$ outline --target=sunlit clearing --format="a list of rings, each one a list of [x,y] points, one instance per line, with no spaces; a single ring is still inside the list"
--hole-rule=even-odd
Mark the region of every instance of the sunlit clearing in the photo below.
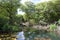
[[[17,13],[21,15],[24,15],[26,13],[22,11],[23,10],[17,9]]]

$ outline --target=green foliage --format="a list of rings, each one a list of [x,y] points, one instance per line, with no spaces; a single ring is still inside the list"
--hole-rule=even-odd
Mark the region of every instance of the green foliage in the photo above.
[[[20,28],[17,26],[12,26],[12,31],[15,32],[19,31]]]
[[[60,18],[58,21],[58,24],[60,24]]]
[[[6,30],[6,32],[11,31],[11,27],[7,24],[5,24],[2,28],[2,29],[5,33]]]
[[[14,25],[14,22],[15,22],[15,16],[16,16],[17,10],[18,7],[20,7],[19,5],[20,5],[20,2],[19,2],[20,0],[1,0],[1,2],[0,2],[0,9],[1,11],[0,12],[2,13],[0,15],[2,14],[6,16],[9,17],[9,23],[10,25]],[[1,10],[2,9],[2,10]]]
[[[47,22],[47,23],[54,23],[54,22],[59,20],[60,16],[59,15],[60,15],[60,9],[59,9],[60,8],[60,5],[59,4],[60,4],[60,2],[57,0],[56,1],[42,2],[42,3],[39,3],[35,5],[33,3],[30,2],[27,2],[25,3],[26,4],[21,6],[22,11],[24,11],[26,14],[27,17],[26,17],[27,19],[24,19],[26,20],[29,21],[30,19],[34,19],[38,24],[40,20]],[[32,10],[31,10],[32,9]],[[28,20],[27,20],[28,19]]]
[[[59,7],[60,9],[60,4],[59,0],[54,0],[54,2],[52,1],[39,3],[35,5],[31,2],[30,1],[25,3],[25,5],[20,4],[20,0],[0,0],[0,30],[6,31],[6,30],[10,31],[8,30],[13,31],[15,30],[16,31],[20,28],[16,26],[20,26],[20,24],[22,24],[24,22],[28,22],[33,25],[40,23],[42,24],[45,23],[43,24],[50,23],[55,23],[53,22],[57,21],[59,22],[59,25],[60,23],[60,21],[58,21],[60,19],[60,11]],[[20,6],[20,9],[26,13],[27,14],[22,15],[24,16],[18,15],[17,14],[17,10]],[[51,26],[50,29],[53,30],[56,28],[56,25],[54,24],[49,25]],[[29,32],[31,30],[32,31],[30,28]],[[39,21],[43,20],[42,21],[42,22]],[[27,31],[29,29],[28,27]],[[7,26],[7,24],[8,24],[8,25]]]
[[[50,30],[54,31],[57,27],[56,24],[51,24],[50,26]]]
[[[2,31],[5,32],[15,32],[19,31],[19,27],[17,26],[15,26],[6,24],[2,27]]]
[[[15,18],[18,18],[16,17],[17,11],[17,10],[20,6],[20,0],[0,0],[0,31],[7,32],[11,32],[19,30],[18,29],[18,27],[16,26],[18,26]]]

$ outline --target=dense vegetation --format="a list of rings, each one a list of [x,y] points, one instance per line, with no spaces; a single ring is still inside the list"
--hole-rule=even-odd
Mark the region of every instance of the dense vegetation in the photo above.
[[[22,3],[21,5],[20,0],[0,0],[0,31],[5,32],[11,32],[18,31],[19,30],[21,26],[25,26],[21,24],[27,22],[28,22],[31,24],[29,25],[42,24],[41,21],[46,24],[48,24],[58,22],[58,21],[60,18],[60,8],[59,10],[60,6],[60,1],[58,0],[51,0],[53,1],[39,3],[35,5],[34,3],[30,2],[26,2],[24,6]],[[24,12],[26,13],[23,15],[17,15],[17,9],[19,8]]]

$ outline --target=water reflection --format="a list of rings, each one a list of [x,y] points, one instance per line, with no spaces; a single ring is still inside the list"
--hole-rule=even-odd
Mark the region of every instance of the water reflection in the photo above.
[[[60,40],[60,36],[59,36],[53,32],[49,32],[47,33],[38,33],[40,34],[33,33],[26,38],[26,40],[33,40],[38,39],[36,40],[41,39],[42,40],[42,39],[46,40],[44,39],[49,40]]]
[[[29,32],[24,33],[26,34],[25,37],[26,35],[26,40],[60,40],[60,35],[57,35],[57,34],[53,32],[49,32],[45,33],[46,32],[42,32],[36,33],[38,32],[31,32],[33,33]],[[16,38],[10,37],[4,37],[0,38],[0,40],[16,40]],[[13,36],[13,35],[12,34],[12,36]]]

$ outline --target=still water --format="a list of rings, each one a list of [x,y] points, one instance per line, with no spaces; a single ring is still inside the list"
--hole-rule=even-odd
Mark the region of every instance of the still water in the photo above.
[[[46,39],[51,40],[60,40],[60,35],[55,34],[57,33],[51,32],[46,33],[42,32],[36,33],[35,32],[31,33],[27,33],[29,32],[25,33],[25,36],[26,40],[48,40]],[[8,36],[6,37],[0,38],[0,40],[16,40],[16,38],[12,37],[14,38],[12,38]],[[13,35],[12,34],[12,36],[13,36]]]
[[[34,40],[36,38],[40,38],[40,39],[41,40],[41,38],[44,38],[47,40],[47,39],[54,40],[60,40],[60,35],[57,35],[57,34],[53,32],[43,33],[42,32],[37,34],[35,33],[33,33],[29,35],[26,39],[27,40]]]

